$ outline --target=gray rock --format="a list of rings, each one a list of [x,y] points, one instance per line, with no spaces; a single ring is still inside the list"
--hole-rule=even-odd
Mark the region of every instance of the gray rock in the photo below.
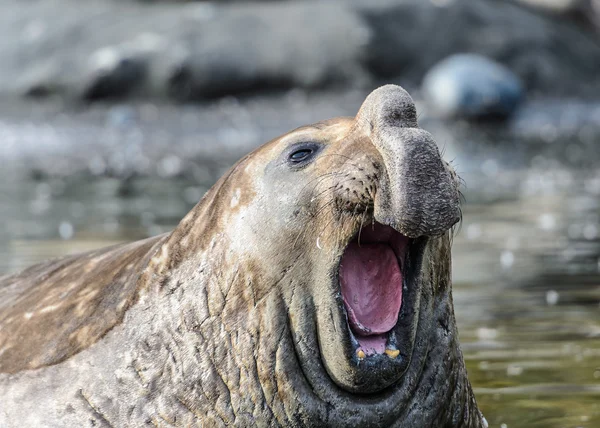
[[[507,68],[484,57],[472,54],[458,54],[445,59],[432,68],[424,78],[423,87],[423,93],[431,107],[441,115],[447,117],[460,116],[471,117],[494,116],[506,116],[512,113],[524,96],[523,87],[518,77]]]
[[[453,0],[437,1],[405,0],[274,2],[255,3],[161,2],[154,4],[97,0],[38,0],[31,2],[4,0],[0,23],[0,95],[57,95],[70,99],[92,99],[117,96],[153,98],[198,99],[275,88],[372,87],[375,80],[396,80],[411,89],[418,85],[424,73],[443,58],[462,51],[482,54],[507,66],[521,78],[527,90],[552,95],[600,94],[600,79],[596,64],[600,63],[600,49],[594,32],[586,33],[576,23],[541,14],[512,2],[489,0]]]
[[[239,4],[219,6],[208,3],[173,3],[150,5],[135,3],[119,3],[91,0],[83,4],[69,0],[47,0],[24,6],[16,0],[7,0],[6,9],[12,12],[0,15],[0,62],[6,64],[0,70],[0,94],[12,94],[17,81],[20,94],[49,95],[55,93],[69,97],[88,99],[141,94],[154,97],[173,96],[181,99],[213,97],[267,87],[308,88],[362,81],[365,77],[359,58],[370,37],[370,31],[348,4],[342,2],[322,3]]]

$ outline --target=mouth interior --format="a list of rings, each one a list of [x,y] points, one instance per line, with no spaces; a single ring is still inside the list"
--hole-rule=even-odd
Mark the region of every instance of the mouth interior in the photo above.
[[[392,228],[378,223],[374,223],[363,228],[355,239],[347,247],[341,259],[339,276],[342,294],[351,330],[359,343],[360,348],[368,355],[385,353],[388,334],[396,324],[402,303],[403,267],[408,245],[409,239]]]

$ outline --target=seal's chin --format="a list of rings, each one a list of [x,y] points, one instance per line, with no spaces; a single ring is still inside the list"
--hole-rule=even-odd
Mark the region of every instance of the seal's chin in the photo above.
[[[375,222],[361,229],[345,249],[340,262],[339,273],[340,286],[352,338],[352,342],[356,344],[357,355],[365,356],[385,353],[389,355],[398,353],[394,340],[395,336],[390,334],[397,323],[402,303],[403,275],[410,240],[391,227]]]

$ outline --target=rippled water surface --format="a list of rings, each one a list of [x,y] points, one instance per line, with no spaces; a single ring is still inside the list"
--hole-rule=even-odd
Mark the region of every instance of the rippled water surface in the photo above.
[[[480,149],[483,154],[472,156],[472,150],[464,145],[450,145],[446,153],[458,158],[467,181],[464,221],[454,241],[453,254],[455,312],[458,319],[461,341],[470,377],[480,406],[492,427],[600,427],[600,171],[591,163],[563,163],[561,152],[550,147],[534,148],[535,156],[520,153],[521,158],[507,162],[499,155],[520,146],[514,140],[505,152],[497,146]],[[82,174],[64,177],[9,170],[6,156],[0,185],[0,274],[16,271],[44,259],[153,235],[172,229],[228,165],[239,157],[225,153],[216,164],[197,159],[199,174],[133,175],[126,179]],[[175,167],[172,160],[161,163],[163,168]],[[29,126],[27,131],[34,136],[38,128]],[[11,132],[18,134],[22,128],[17,127]]]

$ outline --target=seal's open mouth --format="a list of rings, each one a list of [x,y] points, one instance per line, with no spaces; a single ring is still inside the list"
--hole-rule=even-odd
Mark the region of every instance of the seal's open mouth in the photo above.
[[[346,248],[341,259],[339,274],[342,295],[351,332],[358,343],[357,353],[362,356],[387,353],[397,353],[394,343],[390,343],[390,333],[397,323],[402,304],[403,270],[410,240],[391,227],[375,222],[362,229]]]

